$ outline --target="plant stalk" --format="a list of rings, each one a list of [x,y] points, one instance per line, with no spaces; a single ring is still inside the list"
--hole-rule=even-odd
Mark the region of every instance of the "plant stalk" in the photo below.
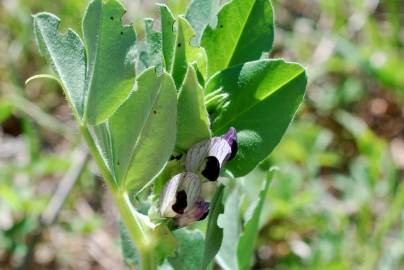
[[[82,125],[79,127],[86,141],[90,151],[100,169],[106,183],[115,200],[117,206],[123,221],[130,235],[132,240],[136,247],[140,257],[141,270],[153,270],[157,269],[157,265],[154,250],[154,240],[152,237],[152,224],[146,224],[148,222],[142,214],[136,211],[131,202],[128,193],[124,190],[120,190],[113,176],[107,167],[87,127]]]

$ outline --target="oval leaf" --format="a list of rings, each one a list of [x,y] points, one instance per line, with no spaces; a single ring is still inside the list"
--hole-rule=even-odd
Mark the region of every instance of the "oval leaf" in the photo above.
[[[225,4],[219,12],[217,24],[215,28],[209,25],[205,28],[201,42],[202,46],[206,51],[208,59],[208,75],[209,77],[215,73],[226,68],[246,62],[259,59],[262,53],[271,50],[274,37],[274,22],[272,6],[270,0],[234,0]]]
[[[108,121],[108,129],[110,133],[110,137],[112,150],[113,171],[120,186],[124,186],[129,189],[140,189],[158,174],[171,155],[175,144],[176,128],[176,116],[177,112],[176,91],[174,84],[170,76],[165,73],[159,77],[157,76],[154,68],[150,68],[142,73],[137,80],[137,87],[127,100],[113,115]]]
[[[239,148],[236,158],[226,165],[236,177],[243,176],[253,169],[259,162],[268,156],[279,142],[294,116],[304,96],[307,82],[305,71],[303,67],[294,63],[288,63],[282,60],[260,60],[224,70],[216,75],[208,82],[206,91],[209,93],[219,89],[227,95],[228,101],[218,112],[212,123],[213,134],[222,134],[232,126],[236,128]]]

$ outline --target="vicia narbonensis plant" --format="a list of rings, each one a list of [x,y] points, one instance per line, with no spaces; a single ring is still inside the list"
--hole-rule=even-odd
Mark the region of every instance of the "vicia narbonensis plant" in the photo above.
[[[49,78],[57,80],[62,88],[83,136],[114,198],[122,218],[121,231],[126,262],[142,269],[155,269],[164,262],[177,269],[206,269],[220,249],[226,227],[217,223],[224,210],[225,190],[237,183],[237,178],[247,174],[269,155],[281,139],[302,101],[306,86],[305,70],[302,66],[279,59],[267,59],[267,54],[271,49],[274,37],[274,17],[270,0],[231,0],[218,9],[216,0],[192,0],[184,16],[174,16],[167,6],[160,5],[160,29],[155,31],[153,19],[145,19],[145,41],[137,41],[134,27],[120,23],[125,8],[116,0],[92,0],[85,13],[82,24],[82,38],[72,29],[61,35],[58,30],[60,20],[54,15],[45,12],[34,15],[34,34],[39,50],[53,68],[55,75],[38,75],[31,78]],[[228,269],[246,269],[250,267],[259,219],[271,175],[268,171],[263,187],[242,227],[242,232],[234,237]],[[182,228],[207,217],[206,234]]]

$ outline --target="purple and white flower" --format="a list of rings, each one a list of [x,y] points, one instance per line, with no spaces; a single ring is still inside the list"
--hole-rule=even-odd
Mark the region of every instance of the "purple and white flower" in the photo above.
[[[202,179],[206,179],[210,181],[216,181],[220,175],[220,171],[228,160],[233,159],[236,154],[238,149],[236,131],[232,126],[225,135],[205,140],[198,143],[188,150],[185,160],[185,172],[173,176],[166,184],[160,195],[160,213],[162,217],[171,218],[175,218],[177,226],[181,227],[186,226],[196,221],[204,219],[208,215],[209,209],[209,203],[204,201],[201,195],[201,191]]]

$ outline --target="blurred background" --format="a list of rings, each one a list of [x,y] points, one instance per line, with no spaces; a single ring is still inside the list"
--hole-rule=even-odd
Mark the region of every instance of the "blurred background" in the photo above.
[[[283,140],[267,161],[280,168],[272,184],[261,221],[261,228],[256,247],[254,269],[404,269],[404,28],[404,2],[400,0],[273,0],[276,16],[276,30],[275,45],[269,56],[299,62],[307,67],[309,78],[308,91],[305,102]],[[33,39],[31,14],[46,10],[62,18],[62,32],[71,26],[80,33],[80,23],[87,1],[79,0],[0,0],[0,269],[125,269],[121,255],[116,211],[94,163],[89,158],[59,85],[51,81],[37,80],[25,87],[24,81],[34,74],[47,73],[51,70],[37,52]],[[143,17],[159,17],[154,1],[124,0],[128,10],[124,21],[134,21],[139,38],[143,36]],[[261,180],[254,171],[246,179],[244,205],[254,198]],[[188,0],[170,0],[168,4],[178,14],[184,12]]]

